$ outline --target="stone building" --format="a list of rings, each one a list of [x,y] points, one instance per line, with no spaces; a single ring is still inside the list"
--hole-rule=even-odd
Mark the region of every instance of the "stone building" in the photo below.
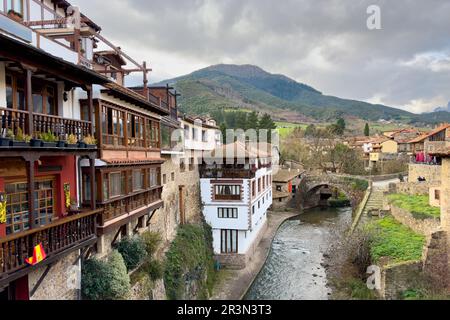
[[[277,173],[273,177],[273,183],[272,187],[273,197],[272,210],[282,210],[288,208],[294,204],[296,195],[298,191],[302,176],[305,171],[301,169],[279,169]]]

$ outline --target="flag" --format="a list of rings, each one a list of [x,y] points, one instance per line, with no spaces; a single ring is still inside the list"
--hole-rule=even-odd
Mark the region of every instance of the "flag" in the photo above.
[[[47,257],[44,249],[42,243],[35,247],[33,253],[33,257],[29,258],[25,260],[26,263],[32,266],[36,265],[45,260],[46,258]]]

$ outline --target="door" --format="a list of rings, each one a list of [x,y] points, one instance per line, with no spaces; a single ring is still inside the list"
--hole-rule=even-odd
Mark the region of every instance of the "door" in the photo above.
[[[185,207],[185,194],[184,186],[180,186],[179,189],[179,201],[180,219],[180,223],[181,225],[185,225],[186,224]]]

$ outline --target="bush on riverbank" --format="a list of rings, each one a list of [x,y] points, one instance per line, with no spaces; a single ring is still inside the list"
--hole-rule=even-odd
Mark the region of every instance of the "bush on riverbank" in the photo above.
[[[425,244],[425,236],[416,233],[407,227],[398,222],[391,215],[382,219],[377,220],[369,224],[367,229],[370,233],[372,238],[370,245],[370,250],[372,261],[377,264],[381,258],[387,258],[391,262],[396,263],[416,260],[420,260],[422,258],[423,248]]]
[[[202,225],[188,225],[180,226],[176,238],[172,243],[169,250],[166,254],[166,264],[164,276],[167,298],[171,300],[198,299],[207,299],[212,292],[213,287],[215,280],[215,275],[212,242],[212,232],[210,227],[205,223]]]
[[[429,195],[418,195],[396,194],[392,194],[388,196],[389,201],[395,206],[408,211],[417,219],[440,218],[441,213],[440,208],[436,208],[429,205]]]

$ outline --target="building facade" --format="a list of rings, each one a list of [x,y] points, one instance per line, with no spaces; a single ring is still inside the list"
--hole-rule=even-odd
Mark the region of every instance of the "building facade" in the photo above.
[[[203,213],[207,223],[211,225],[213,232],[213,240],[214,252],[218,261],[227,267],[244,268],[253,254],[267,225],[267,212],[272,204],[272,173],[271,150],[264,150],[250,147],[244,143],[238,142],[217,148],[209,157],[204,159],[200,169],[201,196],[203,204]]]

